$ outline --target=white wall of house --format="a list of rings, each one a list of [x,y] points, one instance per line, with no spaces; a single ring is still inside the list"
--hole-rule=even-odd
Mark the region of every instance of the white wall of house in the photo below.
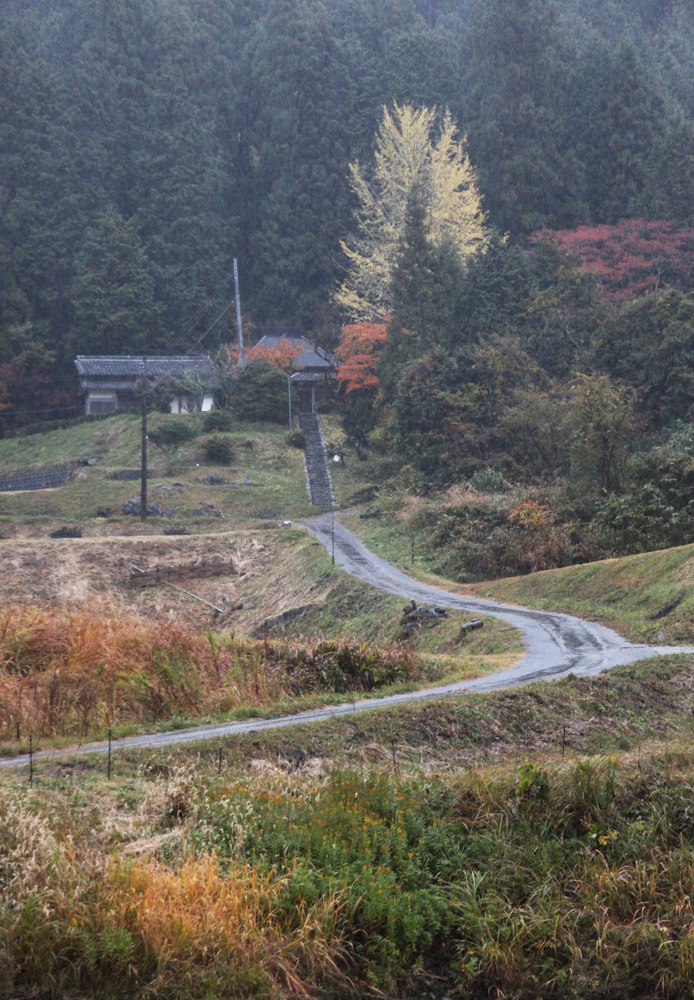
[[[169,404],[171,413],[176,413],[195,412],[198,408],[195,401],[192,397],[184,396],[176,396],[171,399]],[[213,397],[210,395],[204,395],[200,407],[200,411],[207,412],[213,408]]]

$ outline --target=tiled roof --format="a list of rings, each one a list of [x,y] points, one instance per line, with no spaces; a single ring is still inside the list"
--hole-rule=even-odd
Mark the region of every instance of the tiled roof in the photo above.
[[[284,342],[288,342],[300,352],[293,358],[292,365],[293,369],[304,368],[330,369],[337,367],[337,360],[321,348],[314,345],[304,337],[273,335],[264,335],[256,346],[262,346],[271,349],[277,348]]]
[[[302,370],[295,372],[291,377],[293,383],[305,383],[314,382],[316,383],[323,382],[327,379],[333,377],[332,370],[326,369],[323,371],[312,371]]]
[[[78,373],[83,377],[108,377],[116,379],[134,379],[142,377],[145,370],[142,356],[78,356],[75,362]],[[212,380],[215,376],[215,370],[209,359],[201,356],[146,356],[146,375],[159,377],[169,374],[180,376],[193,369]]]

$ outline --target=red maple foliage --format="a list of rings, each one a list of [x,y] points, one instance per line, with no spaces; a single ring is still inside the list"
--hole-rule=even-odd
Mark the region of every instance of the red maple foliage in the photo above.
[[[337,373],[338,381],[345,386],[346,393],[358,390],[372,389],[377,387],[379,383],[376,371],[382,348],[386,340],[387,325],[364,322],[345,325],[341,332],[336,356],[343,362]]]
[[[280,368],[285,372],[290,370],[295,357],[302,352],[303,347],[292,342],[289,338],[283,337],[276,346],[270,347],[260,344],[247,348],[245,353],[246,361],[261,359]],[[230,364],[238,364],[238,348],[234,345],[226,348]]]
[[[248,360],[263,359],[280,368],[286,372],[291,369],[293,361],[303,350],[302,346],[292,342],[289,338],[283,337],[275,347],[270,347],[260,344],[253,346],[248,352]]]
[[[616,297],[632,296],[644,292],[656,292],[664,286],[687,287],[694,273],[694,228],[681,227],[677,223],[664,220],[649,220],[637,218],[624,221],[615,225],[582,226],[576,229],[537,234],[539,236],[553,236],[564,251],[578,254],[586,268],[596,273],[605,291]]]

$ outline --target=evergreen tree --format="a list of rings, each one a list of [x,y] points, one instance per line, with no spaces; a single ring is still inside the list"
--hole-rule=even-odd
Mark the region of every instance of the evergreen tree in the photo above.
[[[466,70],[463,118],[468,129],[470,156],[478,171],[485,206],[495,227],[518,236],[548,226],[558,228],[559,219],[570,225],[580,220],[584,211],[581,166],[571,145],[571,136],[564,114],[566,63],[568,57],[558,28],[556,3],[539,0],[477,0],[472,10],[470,30],[465,41]]]
[[[444,347],[455,347],[457,339],[457,300],[462,270],[456,254],[449,246],[434,247],[430,241],[425,207],[419,191],[415,188],[409,196],[406,210],[404,230],[393,271],[391,296],[393,307],[386,340],[378,368],[383,395],[388,398],[405,367],[415,358],[438,351]]]
[[[76,273],[71,295],[75,317],[70,341],[75,353],[100,353],[108,344],[108,353],[119,354],[142,353],[153,348],[158,341],[160,311],[154,299],[154,282],[147,257],[133,221],[127,222],[114,208],[101,217],[93,229],[89,230],[75,260]]]
[[[648,211],[651,200],[649,189],[653,146],[661,146],[666,132],[665,107],[657,88],[632,42],[622,42],[615,51],[600,40],[588,50],[572,77],[572,92],[576,96],[571,118],[576,137],[576,147],[584,168],[586,180],[586,195],[591,222],[613,223]]]
[[[493,231],[488,245],[470,258],[464,272],[460,289],[459,306],[461,321],[467,340],[479,339],[493,332],[499,333],[514,327],[517,323],[525,302],[534,289],[534,281],[526,254],[497,231]]]

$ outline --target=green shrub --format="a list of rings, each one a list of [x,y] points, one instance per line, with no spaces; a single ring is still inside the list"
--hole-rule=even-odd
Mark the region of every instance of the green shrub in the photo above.
[[[206,432],[228,432],[234,430],[234,419],[232,413],[227,410],[213,410],[205,414],[203,421],[203,430]]]
[[[163,421],[149,431],[148,437],[152,444],[161,451],[164,457],[167,472],[172,468],[181,447],[196,437],[197,431],[194,423],[187,414]]]
[[[490,467],[475,473],[470,479],[470,485],[475,491],[489,493],[499,493],[508,492],[511,488],[510,484],[506,481],[501,473]]]
[[[370,975],[384,984],[431,949],[451,930],[453,915],[448,900],[447,881],[464,866],[464,847],[438,822],[439,788],[433,781],[425,789],[419,780],[397,782],[376,773],[359,774],[335,773],[323,789],[290,800],[283,793],[249,797],[244,786],[229,790],[223,802],[207,801],[198,817],[210,833],[212,844],[221,857],[242,857],[262,869],[273,868],[285,874],[288,912],[302,911],[330,892],[339,891],[344,904],[340,912],[338,930],[359,931],[355,944],[358,953],[371,962]],[[240,837],[239,817],[243,815],[243,833]]]
[[[226,465],[231,464],[235,457],[235,444],[232,438],[219,434],[215,434],[203,439],[201,443],[204,457],[207,462],[215,464],[221,464]]]
[[[288,433],[286,439],[288,445],[295,448],[303,450],[306,446],[306,439],[304,433],[301,431],[293,431]]]
[[[235,386],[233,398],[233,408],[235,416],[241,420],[286,423],[288,410],[287,387],[287,376],[281,369],[262,359],[255,359],[248,364],[239,376]]]

